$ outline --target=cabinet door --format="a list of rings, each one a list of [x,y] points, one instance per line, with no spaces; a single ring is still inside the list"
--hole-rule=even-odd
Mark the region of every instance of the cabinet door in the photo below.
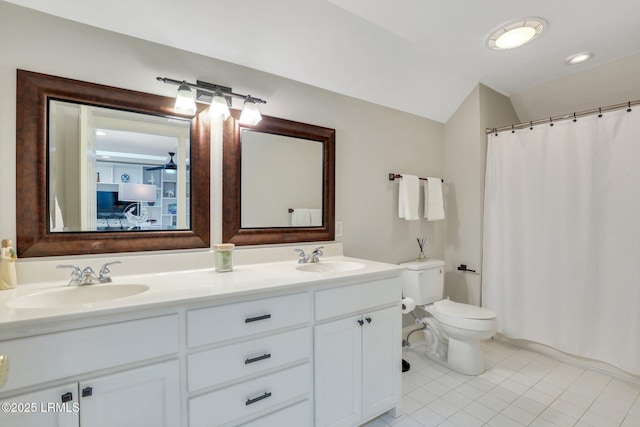
[[[78,427],[79,423],[78,408],[78,383],[73,383],[62,386],[55,387],[40,391],[8,398],[1,401],[2,407],[0,411],[0,426],[23,427]]]
[[[82,382],[79,388],[81,405],[80,426],[85,427],[174,427],[180,425],[180,409],[178,367],[178,361],[171,361],[135,369]]]
[[[382,413],[397,403],[400,395],[401,380],[400,376],[401,368],[401,315],[399,307],[392,307],[363,315],[365,322],[363,328],[363,417],[365,418]]]
[[[315,427],[330,427],[352,426],[362,419],[362,324],[362,316],[356,316],[315,327]]]

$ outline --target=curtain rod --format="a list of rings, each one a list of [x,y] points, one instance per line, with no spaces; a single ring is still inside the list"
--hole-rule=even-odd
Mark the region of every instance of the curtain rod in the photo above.
[[[638,105],[640,105],[640,100],[636,100],[623,103],[587,110],[580,112],[576,112],[569,114],[542,119],[496,128],[486,128],[485,131],[486,134],[496,133],[508,130],[514,131],[528,127],[532,128],[535,125],[544,124],[546,123],[553,124],[553,122],[573,119],[574,121],[578,118],[596,114],[602,115],[602,113],[627,108],[627,111],[631,111],[631,107]]]

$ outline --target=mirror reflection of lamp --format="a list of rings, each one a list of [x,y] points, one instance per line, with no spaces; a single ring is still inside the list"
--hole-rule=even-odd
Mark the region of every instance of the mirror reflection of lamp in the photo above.
[[[120,183],[118,191],[118,200],[123,201],[136,202],[127,206],[124,211],[125,216],[132,225],[130,229],[137,227],[140,228],[141,224],[149,220],[149,215],[147,207],[147,202],[155,202],[157,194],[157,185],[126,183]]]

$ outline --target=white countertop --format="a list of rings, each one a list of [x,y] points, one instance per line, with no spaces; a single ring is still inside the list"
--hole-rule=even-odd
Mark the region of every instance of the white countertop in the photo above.
[[[337,272],[311,272],[301,271],[296,268],[300,265],[295,261],[288,261],[236,266],[232,272],[218,273],[213,268],[161,273],[119,276],[115,270],[112,274],[113,282],[109,285],[130,284],[141,284],[149,286],[149,290],[132,296],[87,304],[39,308],[14,308],[11,302],[20,297],[67,286],[67,281],[46,282],[19,286],[15,290],[0,291],[0,332],[16,328],[34,327],[53,320],[60,321],[87,318],[93,316],[132,312],[155,307],[163,307],[185,303],[208,302],[215,303],[229,299],[249,297],[253,295],[260,297],[270,292],[304,290],[325,285],[353,283],[398,276],[403,267],[397,265],[340,256],[322,257],[320,263],[342,261],[361,263],[364,267],[356,270]],[[97,284],[84,286],[105,286]]]

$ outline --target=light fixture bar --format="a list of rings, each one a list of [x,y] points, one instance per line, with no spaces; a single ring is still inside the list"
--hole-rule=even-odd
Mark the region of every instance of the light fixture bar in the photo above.
[[[202,88],[197,88],[196,93],[196,98],[198,102],[211,103],[213,99],[213,97],[220,92],[225,99],[229,108],[232,105],[231,96],[226,94],[233,93],[232,88],[197,80],[196,84],[201,87],[207,88],[206,90],[200,89]]]
[[[248,95],[245,95],[234,93],[231,88],[197,80],[197,83],[193,83],[162,77],[157,77],[157,80],[167,84],[171,84],[179,86],[184,84],[200,92],[206,92],[207,94],[201,93],[197,93],[197,101],[202,102],[209,103],[217,91],[219,90],[225,98],[233,97],[245,100]],[[266,104],[266,101],[259,98],[251,97],[251,98],[255,103]]]

